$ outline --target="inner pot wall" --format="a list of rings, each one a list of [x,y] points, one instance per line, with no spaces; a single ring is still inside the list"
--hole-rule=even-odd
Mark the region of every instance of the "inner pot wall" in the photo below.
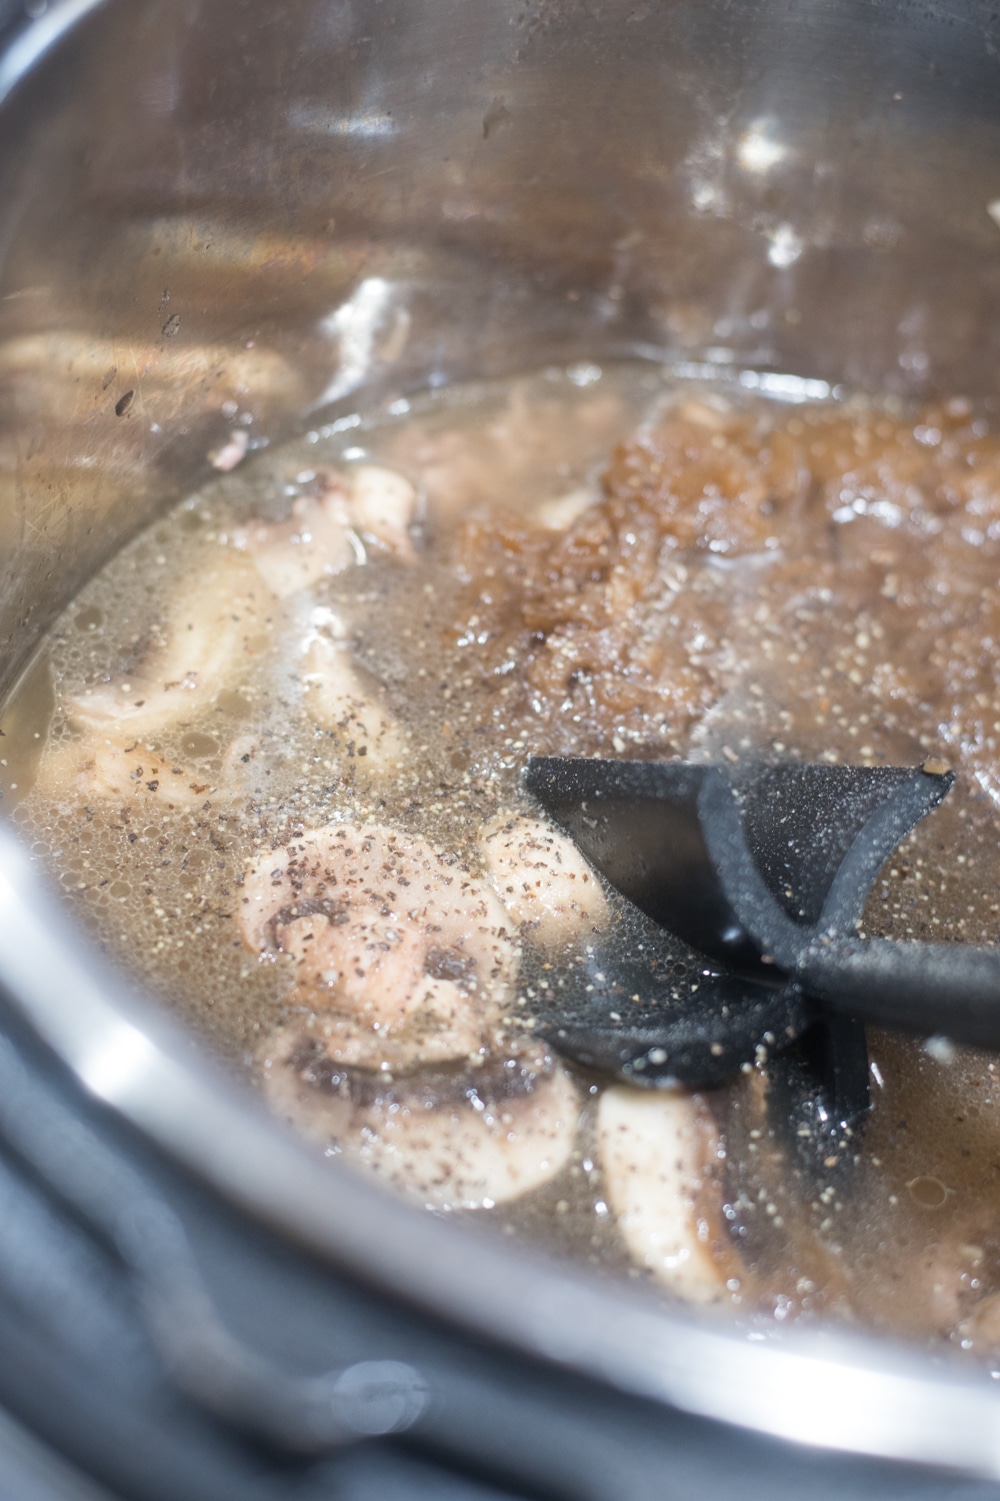
[[[142,6],[96,5],[26,79],[9,64],[0,156],[0,688],[10,683],[40,633],[98,564],[173,495],[206,477],[206,455],[227,430],[226,400],[253,417],[253,434],[273,438],[329,409],[426,384],[576,357],[630,352],[729,369],[775,370],[877,391],[994,393],[1000,230],[986,209],[1000,191],[999,22],[985,3],[675,0],[660,6],[628,0],[291,0],[277,8],[257,0],[155,0]]]

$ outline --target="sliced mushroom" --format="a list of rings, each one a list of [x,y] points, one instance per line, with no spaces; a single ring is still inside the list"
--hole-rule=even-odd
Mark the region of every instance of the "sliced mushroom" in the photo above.
[[[477,1055],[511,1000],[518,959],[507,916],[489,888],[425,841],[384,827],[334,824],[302,836],[258,860],[244,879],[241,925],[246,943],[266,960],[286,955],[294,972],[291,1002],[318,1014],[313,1031],[333,1064],[397,1070]]]
[[[678,1297],[690,1303],[712,1304],[727,1298],[726,1279],[741,1272],[722,1222],[722,1195],[718,1180],[718,1136],[709,1109],[697,1095],[668,1091],[653,1093],[614,1087],[602,1094],[598,1118],[600,1149],[608,1197],[620,1231],[636,1264],[649,1269],[657,1280]]]
[[[573,841],[543,821],[519,815],[500,815],[487,824],[479,834],[479,845],[492,886],[513,918],[544,946],[554,947],[589,935],[607,921],[610,909],[599,881]]]
[[[529,1192],[550,1180],[566,1165],[574,1143],[581,1109],[577,1093],[565,1071],[541,1050],[526,1045],[503,1058],[452,1073],[395,1081],[382,1074],[348,1070],[332,1063],[325,1045],[300,1028],[291,1026],[277,1033],[264,1048],[259,1065],[264,1095],[272,1109],[300,1133],[407,1198],[436,1209],[487,1208]]]

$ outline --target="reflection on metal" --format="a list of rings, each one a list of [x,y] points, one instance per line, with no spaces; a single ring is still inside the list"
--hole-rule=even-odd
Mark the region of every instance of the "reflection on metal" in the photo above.
[[[771,265],[781,269],[788,268],[798,260],[805,247],[804,241],[796,232],[791,225],[783,224],[769,233],[770,247],[766,255]]]
[[[311,102],[294,103],[289,109],[288,122],[294,129],[321,135],[338,137],[359,137],[369,139],[394,136],[399,128],[389,114],[372,111],[353,113],[341,113]]]
[[[774,135],[774,122],[762,120],[754,123],[739,140],[736,147],[737,160],[745,171],[757,174],[765,174],[787,158],[788,150]]]
[[[370,277],[363,280],[348,300],[321,321],[321,332],[338,343],[339,367],[335,376],[313,405],[313,409],[329,405],[359,388],[369,375],[376,358],[377,339],[387,333],[388,316],[392,308],[396,289],[392,283],[380,277]],[[406,340],[405,310],[400,308],[397,313],[397,328],[390,331],[390,338],[395,344]],[[398,337],[397,329],[402,329],[402,338]]]
[[[827,382],[785,373],[744,370],[739,373],[739,384],[743,389],[758,391],[772,398],[796,403],[817,400],[825,400],[840,393]]]
[[[99,1038],[95,1037],[90,1055],[82,1057],[79,1068],[80,1077],[92,1092],[103,1098],[118,1099],[127,1098],[141,1082],[149,1063],[153,1044],[143,1032],[129,1023],[123,1021]]]
[[[105,0],[58,0],[51,7],[43,10],[32,23],[0,56],[0,103],[17,84],[69,29],[90,12],[98,9]]]

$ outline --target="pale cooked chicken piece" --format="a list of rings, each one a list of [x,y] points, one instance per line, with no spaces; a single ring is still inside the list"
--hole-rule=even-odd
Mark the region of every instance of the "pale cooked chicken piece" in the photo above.
[[[507,914],[488,887],[427,842],[385,827],[335,824],[307,833],[258,859],[245,876],[239,915],[245,942],[266,961],[287,955],[292,967],[291,1003],[317,1013],[312,1029],[333,1064],[400,1070],[478,1055],[491,1038],[512,996],[519,956]]]
[[[240,560],[221,554],[181,589],[166,621],[160,642],[152,647],[135,671],[115,682],[102,683],[72,697],[62,706],[71,725],[85,733],[113,739],[124,746],[138,737],[148,739],[187,722],[243,675],[267,628],[267,609],[255,578]]]
[[[302,677],[304,709],[321,728],[334,732],[358,774],[373,776],[398,773],[405,768],[410,753],[409,736],[392,714],[377,702],[375,680],[355,663],[350,645],[344,638],[344,628],[330,610],[314,611],[314,619],[321,618],[321,627],[314,626],[303,640]]]
[[[544,946],[553,947],[590,935],[607,921],[609,912],[606,896],[595,874],[573,841],[544,821],[520,815],[500,814],[483,827],[477,839],[491,884],[513,918]]]
[[[279,522],[255,521],[233,532],[232,540],[235,547],[247,553],[268,588],[281,599],[314,585],[323,577],[337,575],[356,561],[356,547],[352,542],[347,487],[338,476],[324,471],[320,494],[300,497],[294,502],[289,519]]]
[[[722,1192],[717,1180],[719,1143],[717,1130],[708,1107],[698,1096],[676,1091],[645,1092],[616,1086],[602,1093],[598,1115],[598,1135],[607,1196],[625,1242],[636,1264],[649,1269],[660,1283],[684,1301],[704,1305],[723,1301],[728,1298],[727,1279],[739,1278],[742,1270],[722,1220]]]
[[[283,599],[365,559],[366,543],[408,559],[414,555],[409,531],[417,512],[417,494],[412,484],[397,472],[375,466],[361,465],[343,472],[321,469],[314,478],[316,493],[296,498],[288,520],[277,522],[256,521],[233,532],[233,544],[248,554],[267,586]]]
[[[216,789],[201,773],[160,754],[137,741],[127,746],[96,734],[64,741],[45,751],[41,759],[34,785],[39,794],[49,798],[120,803],[126,806],[143,805],[150,810],[198,808],[207,798],[215,796]]]
[[[579,1126],[580,1098],[564,1069],[534,1044],[525,1044],[477,1067],[393,1081],[382,1074],[345,1069],[332,1062],[325,1044],[300,1027],[288,1026],[271,1038],[258,1059],[263,1091],[271,1109],[304,1136],[409,1199],[435,1209],[488,1208],[526,1193],[552,1179],[567,1163]]]
[[[418,498],[416,490],[410,481],[396,471],[373,465],[358,465],[347,472],[349,488],[349,507],[352,523],[367,543],[373,542],[400,557],[409,558],[414,555],[410,530],[417,518]]]

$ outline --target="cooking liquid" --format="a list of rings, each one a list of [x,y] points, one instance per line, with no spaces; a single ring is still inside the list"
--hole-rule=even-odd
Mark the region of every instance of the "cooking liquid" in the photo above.
[[[2,715],[1,804],[109,956],[183,1017],[232,1069],[252,1074],[264,1040],[287,1020],[288,968],[250,952],[236,924],[246,863],[303,828],[374,821],[431,841],[477,871],[476,834],[499,811],[535,812],[519,783],[529,753],[594,754],[732,761],[742,756],[907,765],[943,755],[960,773],[948,802],[912,835],[876,881],[863,924],[869,934],[993,943],[1000,927],[997,832],[1000,618],[995,598],[1000,542],[1000,439],[960,402],[921,415],[855,402],[776,401],[725,381],[687,380],[640,363],[576,368],[449,390],[331,425],[215,481],[121,551],[68,608]],[[830,1317],[1000,1355],[1000,1159],[1000,1083],[993,1057],[941,1043],[871,1035],[873,1109],[862,1134],[817,1167],[804,1167],[764,1110],[761,1069],[710,1097],[726,1156],[720,1195],[741,1272],[722,1294],[737,1316],[763,1327],[792,1318]],[[161,639],[179,590],[224,571],[242,646],[223,683],[157,736],[137,795],[127,801],[72,792],[45,771],[76,738],[71,706],[109,683],[128,684]],[[314,490],[319,469],[382,464],[413,479],[425,501],[412,560],[378,554],[283,600],[264,590],[237,539],[249,519],[279,520]],[[376,780],[303,710],[300,640],[319,609],[343,621],[354,656],[411,737],[407,773],[392,783]],[[581,1073],[582,1124],[570,1163],[545,1186],[475,1217],[610,1270],[637,1275],[610,1210],[593,1128],[601,1082]],[[175,763],[201,797],[170,800]]]

